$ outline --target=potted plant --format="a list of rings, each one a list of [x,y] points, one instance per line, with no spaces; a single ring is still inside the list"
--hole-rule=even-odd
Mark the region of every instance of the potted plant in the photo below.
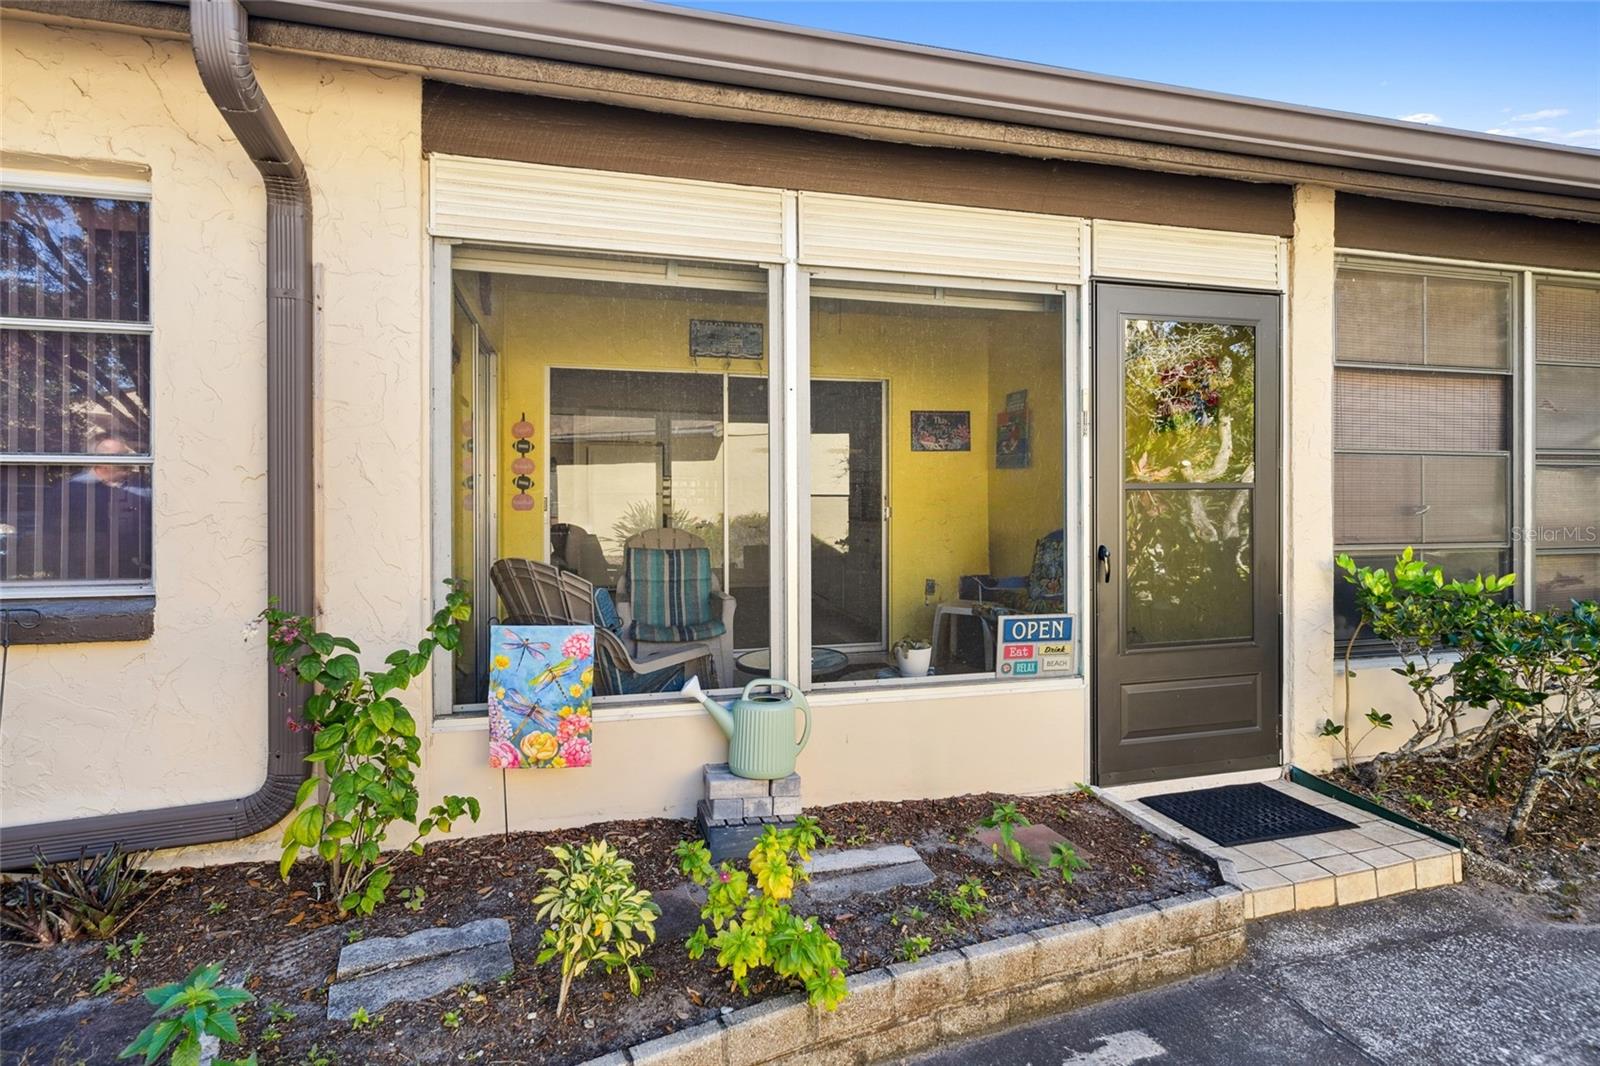
[[[903,635],[893,646],[897,668],[902,677],[918,677],[925,676],[930,672],[932,649],[930,642]]]

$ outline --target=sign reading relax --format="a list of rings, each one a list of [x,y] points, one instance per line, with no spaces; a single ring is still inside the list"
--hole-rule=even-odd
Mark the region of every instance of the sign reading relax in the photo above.
[[[996,675],[1001,678],[1073,674],[1076,668],[1073,616],[1065,614],[1048,615],[1002,615],[999,619],[999,639],[996,658]]]

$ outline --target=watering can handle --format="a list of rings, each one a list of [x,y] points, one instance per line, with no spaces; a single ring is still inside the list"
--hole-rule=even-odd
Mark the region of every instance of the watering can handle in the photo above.
[[[741,695],[741,701],[750,699],[752,691],[759,686],[784,690],[797,704],[804,714],[804,729],[797,746],[796,754],[802,753],[808,742],[811,729],[811,714],[808,702],[801,691],[795,685],[780,679],[768,678],[755,680],[747,684]]]

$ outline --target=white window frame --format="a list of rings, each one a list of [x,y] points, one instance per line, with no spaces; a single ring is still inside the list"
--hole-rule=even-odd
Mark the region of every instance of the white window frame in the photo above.
[[[155,412],[154,368],[157,356],[155,339],[154,222],[151,218],[152,241],[149,313],[145,322],[81,320],[0,316],[0,329],[20,331],[94,333],[148,337],[152,382],[149,396],[145,397],[149,418],[147,451],[139,455],[98,455],[90,453],[22,453],[0,452],[0,466],[32,467],[53,466],[125,465],[149,469],[153,494],[157,431]],[[39,195],[151,203],[149,183],[132,179],[40,173],[7,169],[0,171],[0,191]],[[154,553],[156,510],[152,500],[149,514],[152,555],[149,579],[141,581],[0,580],[0,591],[6,598],[59,600],[151,597],[155,594],[156,572]]]

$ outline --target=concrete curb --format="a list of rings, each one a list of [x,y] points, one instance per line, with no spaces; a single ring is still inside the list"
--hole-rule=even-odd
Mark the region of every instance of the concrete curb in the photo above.
[[[888,1059],[1051,1012],[1150,987],[1230,963],[1242,955],[1245,944],[1244,894],[1236,885],[1226,885],[937,954],[914,963],[895,964],[848,977],[850,994],[833,1013],[810,1008],[799,993],[759,1003],[712,1021],[589,1061],[585,1066],[774,1066],[778,1064],[863,1064]]]

